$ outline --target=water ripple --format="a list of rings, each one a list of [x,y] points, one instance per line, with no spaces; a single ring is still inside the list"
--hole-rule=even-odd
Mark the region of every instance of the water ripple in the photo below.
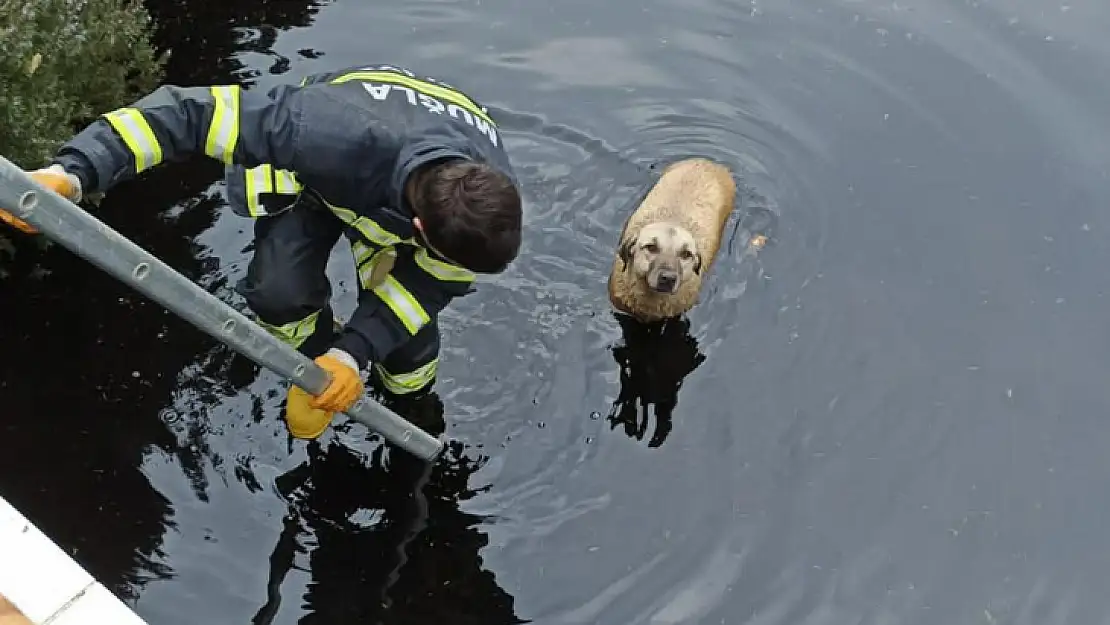
[[[267,35],[245,59],[265,66],[276,55],[287,78],[366,59],[367,42],[395,56],[387,59],[459,83],[491,105],[524,185],[527,228],[520,260],[444,311],[440,390],[451,451],[427,474],[342,420],[315,448],[286,439],[278,381],[197,340],[138,381],[109,344],[84,354],[104,362],[103,402],[135,406],[129,427],[150,413],[157,429],[131,442],[166,532],[160,548],[132,547],[150,578],[138,605],[155,622],[381,622],[698,624],[737,623],[1092,623],[1105,619],[1100,498],[1107,433],[1100,420],[1110,392],[1100,379],[1110,338],[1103,309],[1109,289],[1105,176],[1110,167],[1106,43],[1098,35],[1110,12],[1094,3],[696,0],[617,7],[575,0],[542,6],[490,0],[468,5],[421,0],[391,7],[340,3],[322,9],[313,28],[282,30],[259,17],[222,20]],[[708,156],[729,165],[740,189],[734,214],[699,306],[683,321],[645,330],[612,316],[605,285],[621,224],[664,164],[685,156]],[[148,225],[127,205],[142,243],[169,250],[186,237],[210,257],[184,266],[209,288],[241,305],[229,288],[245,268],[250,226],[228,216],[200,224],[220,195],[197,182],[178,194],[202,196],[167,222]],[[106,308],[157,329],[160,341],[180,341],[181,329],[132,302]],[[353,277],[342,245],[330,269],[341,314],[354,307]],[[161,353],[144,333],[125,345],[130,353]],[[58,305],[54,327],[87,313]],[[112,450],[129,442],[122,424],[112,429]],[[72,351],[59,350],[52,362],[72,366]],[[49,329],[34,344],[58,343]],[[78,291],[99,306],[99,290]],[[80,368],[66,380],[96,378]],[[322,61],[295,52],[322,49]]]

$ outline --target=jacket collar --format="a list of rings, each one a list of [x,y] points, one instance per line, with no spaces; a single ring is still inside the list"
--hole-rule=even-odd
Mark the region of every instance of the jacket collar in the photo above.
[[[405,195],[404,190],[407,182],[416,169],[431,162],[451,158],[470,159],[470,156],[456,149],[437,142],[424,141],[404,145],[400,151],[392,177],[390,195],[391,205],[411,220],[415,214]]]

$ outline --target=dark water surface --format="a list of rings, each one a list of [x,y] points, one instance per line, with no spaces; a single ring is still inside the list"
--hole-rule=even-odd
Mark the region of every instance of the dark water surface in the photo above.
[[[526,249],[518,264],[445,312],[446,343],[439,387],[453,448],[428,477],[401,454],[384,454],[357,424],[327,434],[310,469],[304,444],[287,445],[277,381],[64,251],[21,252],[1,288],[5,354],[1,379],[0,491],[154,625],[416,623],[569,625],[1092,624],[1110,620],[1107,483],[1109,322],[1110,206],[1110,3],[1092,1],[695,0],[629,3],[406,0],[402,3],[196,2],[152,0],[162,44],[176,49],[169,79],[182,85],[242,79],[263,88],[316,71],[361,62],[402,64],[455,83],[495,108],[528,197]],[[654,164],[692,154],[729,163],[744,185],[732,231],[691,322],[656,335],[621,328],[609,311],[604,284],[620,223]],[[162,169],[108,196],[102,217],[185,273],[239,305],[229,288],[246,269],[249,224],[226,211],[216,165],[202,163]],[[333,265],[342,313],[355,304],[345,249]],[[758,256],[744,253],[750,231],[768,229],[772,241]]]

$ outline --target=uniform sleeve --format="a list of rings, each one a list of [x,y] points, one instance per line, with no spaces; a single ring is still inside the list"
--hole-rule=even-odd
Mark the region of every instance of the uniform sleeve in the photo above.
[[[475,274],[467,270],[434,258],[421,247],[407,248],[404,254],[399,256],[393,269],[375,289],[362,291],[358,306],[334,346],[352,355],[362,368],[369,362],[381,362],[393,351],[430,323],[451,300],[472,292]]]
[[[280,86],[266,93],[242,90],[238,85],[221,85],[206,87],[182,87],[166,85],[128,106],[103,115],[62,146],[53,160],[80,179],[85,193],[103,192],[120,183],[164,162],[182,160],[195,154],[202,154],[227,164],[239,164],[250,168],[264,163],[291,170],[301,169],[303,149],[298,145],[303,113],[302,91],[290,86]]]

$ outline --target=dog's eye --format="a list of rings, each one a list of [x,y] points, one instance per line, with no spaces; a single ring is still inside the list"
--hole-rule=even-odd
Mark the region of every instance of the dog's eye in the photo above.
[[[680,252],[679,256],[683,260],[689,260],[693,258],[693,253],[690,251],[685,249]]]
[[[644,249],[650,253],[659,253],[659,245],[653,242],[645,245]]]

